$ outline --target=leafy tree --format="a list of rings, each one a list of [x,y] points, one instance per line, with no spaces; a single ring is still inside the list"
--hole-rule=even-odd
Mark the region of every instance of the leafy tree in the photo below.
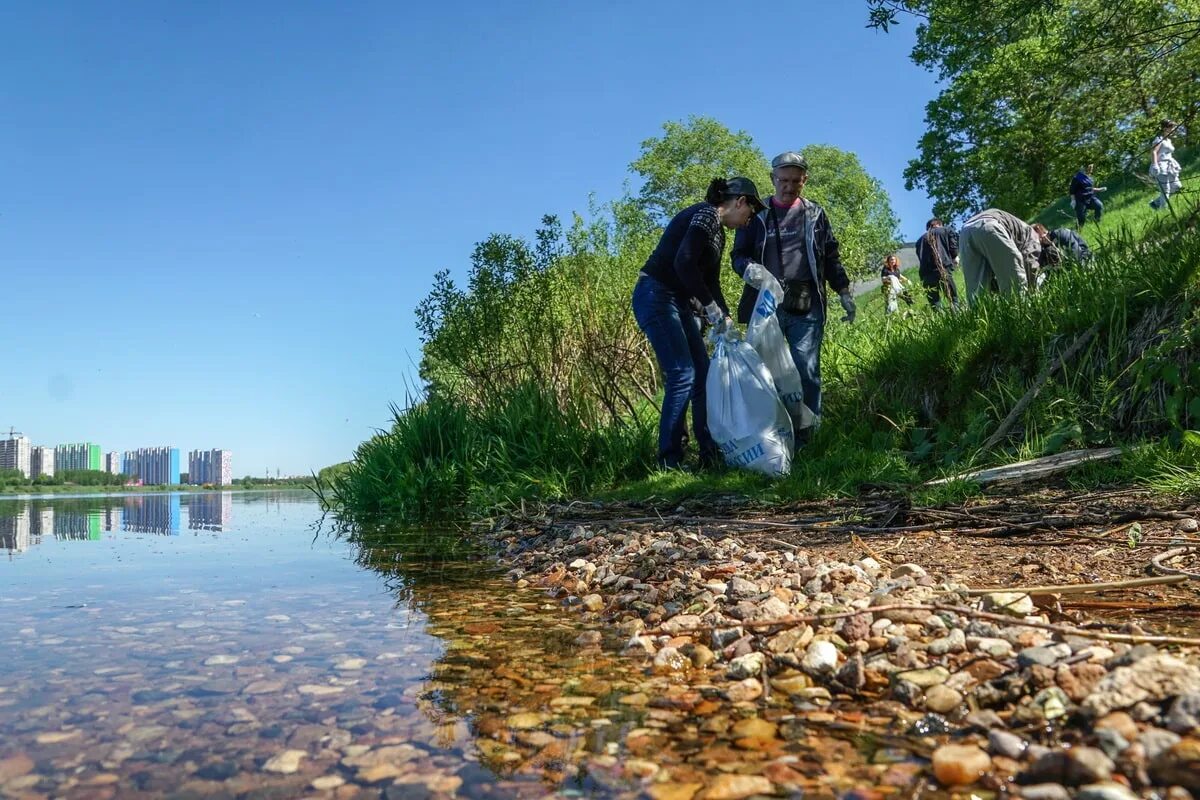
[[[637,200],[644,213],[657,224],[662,225],[680,210],[703,199],[706,189],[713,178],[740,175],[750,178],[764,195],[771,189],[769,163],[747,132],[741,131],[733,132],[714,118],[692,116],[685,122],[671,121],[664,123],[662,136],[644,140],[641,144],[641,154],[630,166],[630,170],[639,176],[643,182]]]
[[[935,198],[938,215],[952,217],[992,204],[1026,216],[1064,192],[1071,175],[1084,163],[1095,162],[1100,170],[1145,169],[1149,144],[1160,118],[1168,116],[1190,123],[1200,108],[1200,92],[1194,77],[1200,69],[1200,0],[962,0],[868,0],[869,24],[886,30],[908,13],[919,20],[912,61],[936,73],[946,88],[926,107],[927,132],[921,137],[919,157],[910,162],[905,174],[907,187],[923,187]]]

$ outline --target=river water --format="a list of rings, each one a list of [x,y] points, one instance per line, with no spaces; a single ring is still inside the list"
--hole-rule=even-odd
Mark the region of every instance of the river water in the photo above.
[[[753,706],[729,713],[704,686],[649,675],[644,664],[618,656],[610,631],[586,631],[576,614],[540,592],[516,590],[488,559],[430,559],[454,534],[375,531],[368,547],[331,533],[311,495],[302,492],[212,493],[0,500],[0,797],[348,798],[574,796],[692,798],[718,775],[780,772],[827,782],[830,794],[901,769],[901,779],[916,772],[907,754],[851,737],[822,737],[817,726],[833,715],[774,713],[770,736],[738,734],[737,720],[754,716]]]

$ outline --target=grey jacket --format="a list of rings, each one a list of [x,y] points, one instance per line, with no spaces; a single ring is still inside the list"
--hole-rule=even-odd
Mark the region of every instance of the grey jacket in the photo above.
[[[979,213],[969,219],[963,224],[963,228],[980,225],[997,226],[1006,234],[1021,252],[1027,275],[1031,277],[1036,275],[1043,260],[1042,245],[1038,234],[1031,226],[1009,212],[992,208]],[[1059,261],[1057,249],[1050,245],[1049,260],[1056,265]]]

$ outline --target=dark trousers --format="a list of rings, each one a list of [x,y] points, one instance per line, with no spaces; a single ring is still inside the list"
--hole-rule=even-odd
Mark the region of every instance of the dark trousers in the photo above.
[[[943,284],[941,280],[929,281],[924,278],[922,282],[926,289],[926,296],[931,306],[935,308],[940,308],[941,292],[943,288]],[[947,292],[950,305],[953,308],[958,306],[958,296],[952,273],[947,272],[947,277],[945,283],[945,288]]]
[[[1101,219],[1103,211],[1103,203],[1094,195],[1090,198],[1085,200],[1075,199],[1075,209],[1077,220],[1079,227],[1083,227],[1086,221],[1087,211],[1091,208],[1094,212],[1094,222],[1099,223]]]
[[[660,466],[671,468],[680,466],[684,456],[683,441],[686,430],[686,411],[691,404],[693,429],[702,460],[718,458],[719,453],[707,427],[706,384],[709,359],[701,333],[699,321],[690,309],[688,299],[654,278],[642,274],[636,283],[632,298],[632,307],[636,321],[649,340],[663,375],[664,395],[659,427],[658,458]]]

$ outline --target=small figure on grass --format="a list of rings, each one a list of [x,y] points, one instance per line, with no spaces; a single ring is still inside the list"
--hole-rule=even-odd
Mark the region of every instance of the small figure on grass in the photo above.
[[[896,313],[899,309],[898,304],[902,300],[909,306],[913,306],[913,300],[909,291],[909,280],[900,272],[900,261],[897,255],[891,254],[886,257],[881,272],[881,290],[884,295],[886,304],[885,313],[889,315]]]
[[[1106,191],[1107,187],[1096,187],[1091,176],[1095,166],[1089,163],[1075,174],[1070,183],[1069,192],[1079,228],[1083,228],[1086,222],[1088,210],[1092,210],[1095,223],[1100,224],[1104,207],[1097,194]]]

